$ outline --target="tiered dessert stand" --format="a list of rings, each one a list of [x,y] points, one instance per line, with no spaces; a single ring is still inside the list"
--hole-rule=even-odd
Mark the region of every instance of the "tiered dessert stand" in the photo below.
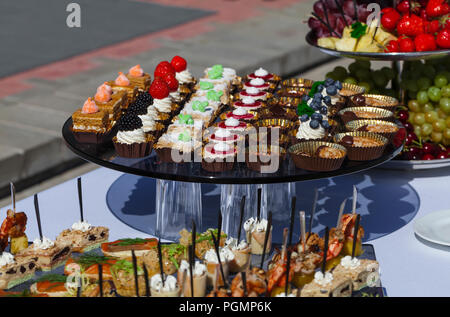
[[[156,186],[156,202],[155,207],[156,223],[148,223],[148,233],[170,240],[178,238],[178,232],[184,228],[191,228],[192,219],[196,222],[198,228],[203,230],[207,229],[202,222],[202,200],[201,183],[221,184],[221,203],[216,210],[207,210],[216,216],[220,207],[223,217],[223,228],[226,233],[233,235],[237,232],[239,217],[239,207],[242,195],[246,195],[245,219],[256,215],[257,188],[262,187],[262,195],[261,216],[265,217],[269,211],[273,211],[273,218],[280,223],[288,223],[290,210],[291,198],[295,193],[295,182],[327,178],[351,174],[373,168],[390,160],[401,152],[403,146],[397,147],[389,145],[381,158],[372,161],[360,162],[346,160],[340,169],[332,172],[310,172],[296,168],[290,157],[280,163],[280,167],[277,172],[263,174],[248,169],[245,163],[236,163],[233,170],[220,173],[211,173],[201,169],[201,163],[195,162],[178,164],[174,163],[160,163],[155,153],[147,157],[138,159],[132,159],[117,157],[112,144],[101,145],[85,144],[76,141],[71,131],[72,119],[65,121],[62,131],[63,137],[67,145],[75,154],[88,161],[107,168],[131,174],[153,178],[157,179]],[[131,194],[133,187],[121,189]],[[274,226],[275,230],[282,230]]]

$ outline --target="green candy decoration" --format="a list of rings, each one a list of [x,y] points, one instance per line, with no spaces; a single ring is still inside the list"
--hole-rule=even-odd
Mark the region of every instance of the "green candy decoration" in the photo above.
[[[223,95],[223,91],[217,91],[211,90],[209,91],[208,91],[206,96],[208,100],[213,101],[219,102],[220,101],[220,97]]]
[[[210,90],[210,89],[214,88],[214,84],[210,82],[201,81],[199,84],[201,90]]]
[[[192,103],[192,109],[195,111],[205,112],[206,111],[206,107],[210,104],[209,103],[208,101],[201,101],[197,100]]]
[[[193,120],[191,115],[185,114],[179,114],[179,120],[181,124],[189,125],[193,125],[194,124],[194,120]]]
[[[213,65],[209,71],[208,70],[208,75],[210,79],[218,79],[222,78],[223,74],[223,66],[221,65]]]
[[[191,137],[188,131],[183,131],[183,132],[179,134],[178,139],[179,140],[183,142],[187,142],[191,141]]]

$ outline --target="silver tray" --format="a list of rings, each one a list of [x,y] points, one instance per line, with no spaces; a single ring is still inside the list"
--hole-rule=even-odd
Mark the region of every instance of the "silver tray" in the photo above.
[[[399,170],[423,170],[450,167],[450,159],[425,160],[410,161],[406,160],[396,160],[394,159],[378,166],[378,168],[384,169]]]
[[[323,53],[337,57],[343,57],[362,60],[370,60],[393,61],[409,61],[425,59],[439,58],[448,56],[450,54],[450,50],[443,50],[423,52],[397,53],[381,53],[359,52],[350,52],[340,51],[324,48],[317,45],[317,39],[311,30],[306,36],[306,42],[310,45],[320,49]]]

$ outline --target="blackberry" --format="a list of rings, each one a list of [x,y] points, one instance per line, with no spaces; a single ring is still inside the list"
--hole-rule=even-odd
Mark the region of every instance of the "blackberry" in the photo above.
[[[127,112],[127,113],[120,118],[118,122],[118,130],[121,131],[132,131],[138,129],[142,127],[142,122],[141,120],[136,114]]]
[[[141,100],[137,100],[129,106],[127,110],[127,112],[136,114],[137,115],[143,115],[147,113],[147,109],[148,105],[143,101]]]
[[[137,96],[136,101],[140,101],[144,102],[147,106],[153,104],[153,98],[150,94],[150,93],[145,91],[141,93]]]

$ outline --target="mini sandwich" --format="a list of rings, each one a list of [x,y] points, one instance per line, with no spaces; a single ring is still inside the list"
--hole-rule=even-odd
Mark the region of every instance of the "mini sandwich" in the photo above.
[[[92,254],[83,254],[82,256],[75,258],[70,258],[66,263],[64,270],[64,275],[70,275],[77,271],[82,273],[90,280],[94,281],[98,280],[99,273],[98,268],[99,264],[102,264],[103,280],[112,280],[111,266],[117,262],[117,259],[110,257],[103,256]]]
[[[326,272],[324,276],[320,271],[315,273],[314,280],[310,283],[305,285],[301,290],[300,297],[350,297],[352,293],[353,287],[352,281],[347,277],[340,276],[336,276],[330,272]]]
[[[9,289],[30,279],[33,277],[37,266],[35,259],[15,259],[13,255],[7,252],[3,252],[0,256],[0,289]]]
[[[16,254],[16,258],[18,262],[24,262],[32,260],[36,261],[37,268],[45,271],[49,271],[54,269],[59,266],[64,264],[68,257],[71,255],[72,249],[70,245],[66,245],[55,242],[43,236],[43,240],[35,239],[32,245]]]
[[[137,257],[140,257],[147,253],[152,249],[157,246],[158,240],[154,238],[141,239],[141,238],[130,239],[121,239],[111,242],[101,244],[101,249],[104,255],[124,259],[131,259],[132,255],[131,251],[134,250]]]
[[[64,245],[68,245],[72,246],[72,251],[81,253],[86,252],[99,247],[102,243],[107,241],[109,237],[109,229],[105,227],[98,226],[96,227],[92,226],[88,223],[79,221],[72,225],[71,229],[67,229],[60,233],[56,240],[57,243]]]
[[[30,286],[30,290],[32,294],[37,295],[46,295],[50,297],[66,297],[72,295],[66,287],[67,277],[62,275],[53,274],[49,274],[43,276]]]
[[[351,256],[346,256],[342,258],[340,263],[333,271],[333,276],[341,276],[352,279],[353,285],[353,289],[357,291],[365,287],[374,287],[380,285],[379,268],[379,263],[374,260],[351,258]]]

